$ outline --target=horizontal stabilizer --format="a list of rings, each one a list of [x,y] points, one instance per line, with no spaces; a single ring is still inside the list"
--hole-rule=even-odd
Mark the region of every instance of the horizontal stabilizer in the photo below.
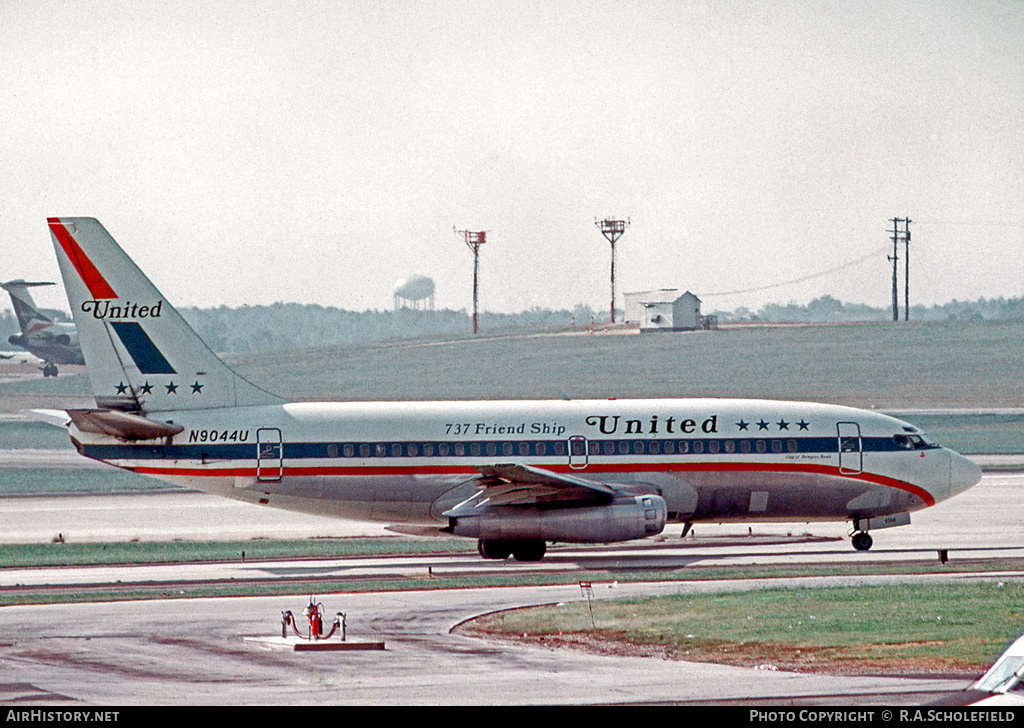
[[[63,428],[67,428],[70,423],[68,413],[64,410],[33,409],[31,410],[23,410],[18,413],[29,420],[44,423]]]
[[[184,427],[175,424],[156,422],[141,416],[128,413],[109,410],[76,409],[66,411],[75,426],[82,432],[107,435],[124,440],[144,440],[172,436],[183,431]]]

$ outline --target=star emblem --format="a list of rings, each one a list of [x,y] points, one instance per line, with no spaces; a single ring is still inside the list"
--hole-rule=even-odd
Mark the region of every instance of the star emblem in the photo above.
[[[172,394],[177,392],[178,385],[174,384],[173,381],[167,385],[165,385],[167,390],[167,394]]]
[[[797,423],[801,431],[808,430],[809,424],[809,423],[803,420],[801,420],[801,421]]]
[[[128,388],[126,384],[124,382],[120,382],[116,389],[118,394],[125,394]]]
[[[789,423],[783,420],[781,420],[777,423],[780,430],[788,430],[789,428]]]
[[[201,393],[202,388],[204,385],[199,383],[196,381],[192,386],[191,384],[192,392],[195,393]]]
[[[145,394],[151,394],[153,387],[147,380],[141,388],[141,392]]]
[[[767,422],[762,419],[762,420],[757,423],[759,430],[767,430],[769,426],[769,423]]]
[[[740,421],[736,423],[736,425],[740,430],[745,431],[747,430],[750,423],[748,423],[745,421],[741,419]]]

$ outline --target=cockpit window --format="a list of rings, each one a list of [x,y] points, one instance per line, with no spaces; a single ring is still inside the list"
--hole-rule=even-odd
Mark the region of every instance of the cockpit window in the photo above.
[[[1011,655],[1005,658],[994,666],[976,685],[977,689],[992,692],[1015,692],[1021,689],[1021,679],[1024,674],[1024,656]]]
[[[936,446],[928,438],[921,434],[896,434],[893,438],[895,444],[898,448],[910,450],[929,448]]]

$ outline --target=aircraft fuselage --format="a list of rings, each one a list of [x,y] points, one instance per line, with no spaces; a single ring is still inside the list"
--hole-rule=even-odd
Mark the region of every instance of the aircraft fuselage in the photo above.
[[[317,514],[400,523],[446,523],[445,513],[477,492],[482,468],[497,464],[518,464],[613,485],[629,492],[656,494],[664,498],[668,519],[685,522],[874,520],[919,510],[951,497],[979,481],[981,471],[964,457],[927,441],[916,427],[889,416],[842,406],[761,400],[665,399],[550,401],[308,403],[151,413],[148,419],[184,427],[173,437],[131,442],[72,429],[72,436],[83,455],[171,482],[251,502]],[[203,396],[182,382],[177,390],[183,398]]]

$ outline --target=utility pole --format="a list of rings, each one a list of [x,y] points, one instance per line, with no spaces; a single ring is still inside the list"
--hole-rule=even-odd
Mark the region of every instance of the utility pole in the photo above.
[[[892,230],[893,254],[887,258],[893,263],[892,293],[893,299],[893,321],[899,321],[898,284],[897,278],[898,264],[898,243],[902,240],[905,244],[905,320],[909,319],[909,246],[910,236],[909,225],[911,221],[909,218],[895,218],[891,219],[893,226]],[[902,232],[899,226],[903,225]]]
[[[904,316],[905,321],[909,321],[909,250],[910,234],[909,225],[911,221],[909,218],[904,218],[904,228],[905,234],[904,236],[905,250],[904,260],[905,264],[905,293]]]
[[[601,221],[595,221],[595,225],[599,227],[605,238],[611,243],[611,323],[615,324],[615,244],[618,239],[624,232],[626,227],[630,224],[630,220],[615,220],[607,218]]]
[[[898,287],[897,277],[898,249],[897,219],[893,218],[893,230],[892,239],[894,248],[892,256],[888,256],[888,260],[892,262],[893,269],[892,278],[892,305],[893,309],[892,313],[893,321],[896,322],[899,320]]]
[[[476,232],[464,230],[460,231],[456,230],[456,233],[462,235],[465,243],[473,253],[474,259],[473,298],[473,334],[476,334],[478,330],[477,322],[478,312],[478,281],[479,259],[479,246],[485,243],[486,231],[478,231]]]

